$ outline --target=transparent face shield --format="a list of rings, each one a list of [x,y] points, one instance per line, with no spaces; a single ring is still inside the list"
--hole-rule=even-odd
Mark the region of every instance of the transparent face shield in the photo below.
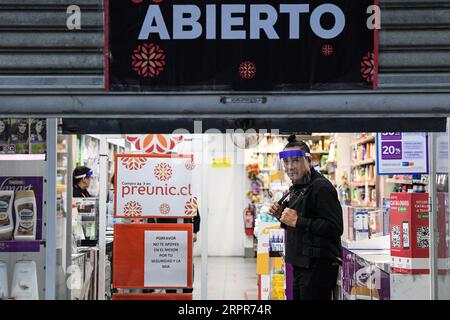
[[[86,177],[88,178],[92,178],[93,176],[93,172],[94,171],[90,170],[85,174],[79,175],[74,177],[74,178],[79,179]]]
[[[286,150],[279,153],[280,160],[282,164],[281,166],[283,173],[285,173],[293,183],[301,183],[304,178],[306,173],[309,173],[309,166],[308,157],[310,157],[310,154],[302,150]]]

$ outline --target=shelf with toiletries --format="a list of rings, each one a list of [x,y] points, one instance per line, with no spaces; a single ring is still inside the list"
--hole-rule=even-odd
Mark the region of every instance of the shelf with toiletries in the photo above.
[[[377,195],[379,187],[376,171],[376,152],[375,135],[371,133],[355,133],[352,138],[352,141],[350,145],[351,151],[351,158],[349,184],[351,196],[351,205],[370,208],[377,207]]]
[[[40,246],[42,238],[43,211],[42,207],[43,203],[43,177],[25,177],[11,176],[9,177],[0,177],[0,182],[4,189],[0,191],[0,252],[35,252],[40,251]]]

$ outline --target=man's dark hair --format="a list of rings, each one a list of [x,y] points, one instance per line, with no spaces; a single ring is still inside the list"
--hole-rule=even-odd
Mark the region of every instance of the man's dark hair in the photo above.
[[[308,153],[310,153],[310,150],[307,144],[304,142],[296,139],[296,136],[293,134],[288,137],[288,142],[284,148],[284,149],[288,148],[297,147],[304,151]]]
[[[83,179],[81,178],[74,178],[77,176],[84,175],[82,174],[87,174],[90,170],[90,168],[85,166],[80,166],[76,168],[75,168],[73,172],[72,179],[73,177],[73,186],[79,185],[77,184]]]

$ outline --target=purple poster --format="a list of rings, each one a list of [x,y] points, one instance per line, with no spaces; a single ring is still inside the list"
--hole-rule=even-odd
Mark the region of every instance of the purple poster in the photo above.
[[[366,260],[362,257],[352,252],[347,249],[343,248],[343,270],[342,289],[345,300],[390,300],[390,275],[373,263]]]
[[[402,159],[402,142],[400,141],[382,141],[381,144],[381,148],[382,152],[381,156],[383,160],[398,160]]]
[[[401,140],[402,138],[402,133],[396,132],[392,133],[381,133],[381,139],[382,141],[391,140]]]
[[[0,191],[14,191],[14,197],[12,209],[12,213],[15,231],[17,223],[16,212],[16,208],[17,203],[21,203],[17,207],[26,207],[28,212],[27,217],[36,213],[36,225],[34,226],[28,222],[29,227],[27,231],[21,224],[23,234],[29,235],[29,238],[15,239],[13,235],[10,240],[0,241],[0,252],[36,252],[40,250],[40,240],[42,240],[43,206],[43,177],[0,177]],[[24,202],[23,198],[18,200],[17,194],[21,195],[21,191],[33,191],[36,205],[36,212],[33,214],[33,201],[29,201],[29,203]],[[34,233],[31,228],[36,228],[34,238]],[[27,199],[31,196],[28,194]]]
[[[428,154],[427,133],[404,133],[377,133],[376,146],[377,144],[377,159],[376,163],[378,175],[387,175],[404,174],[408,175],[417,174],[428,174]]]

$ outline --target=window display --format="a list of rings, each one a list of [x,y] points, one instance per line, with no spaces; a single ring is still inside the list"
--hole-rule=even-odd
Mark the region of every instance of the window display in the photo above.
[[[14,176],[10,177],[0,177],[0,199],[5,200],[0,202],[0,220],[4,226],[0,226],[0,252],[17,251],[23,250],[28,251],[39,251],[39,242],[42,238],[43,202],[43,177],[21,177]],[[11,235],[11,229],[14,223],[14,231]]]

